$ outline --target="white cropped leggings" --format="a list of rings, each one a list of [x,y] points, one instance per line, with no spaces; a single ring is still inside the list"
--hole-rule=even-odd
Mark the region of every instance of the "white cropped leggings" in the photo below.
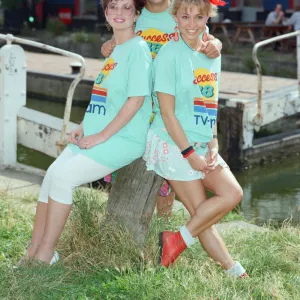
[[[72,194],[75,187],[100,179],[115,171],[100,164],[82,154],[75,154],[67,147],[56,160],[51,165],[48,169],[43,181],[40,192],[38,201],[48,203],[49,196],[53,200],[65,204],[72,205]]]

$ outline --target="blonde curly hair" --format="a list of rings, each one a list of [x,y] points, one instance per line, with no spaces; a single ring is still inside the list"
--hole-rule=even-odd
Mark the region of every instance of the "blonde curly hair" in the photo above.
[[[194,5],[198,7],[200,13],[206,16],[213,17],[217,15],[217,6],[212,4],[209,0],[174,0],[173,4],[171,7],[171,13],[172,15],[176,15],[179,8],[183,6],[187,12],[188,7],[191,7],[189,6]]]

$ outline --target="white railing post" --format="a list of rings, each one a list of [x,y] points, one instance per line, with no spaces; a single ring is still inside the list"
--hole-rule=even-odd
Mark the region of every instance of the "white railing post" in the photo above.
[[[11,165],[15,165],[17,161],[17,114],[20,108],[26,105],[26,60],[24,51],[19,45],[5,45],[0,50],[0,166]]]
[[[297,71],[298,87],[298,96],[300,99],[300,35],[297,35]]]
[[[299,96],[300,94],[300,48],[299,50],[300,44],[299,36],[300,34],[300,30],[297,30],[297,31],[281,35],[261,41],[255,44],[252,53],[252,58],[255,64],[255,65],[257,72],[258,77],[258,81],[257,106],[257,111],[253,118],[252,122],[255,130],[258,132],[263,122],[262,105],[262,70],[261,65],[257,57],[257,53],[259,48],[268,44],[290,38],[295,37],[297,38],[297,62],[298,86]]]
[[[85,61],[83,57],[77,54],[61,49],[44,44],[33,41],[12,36],[14,35],[8,34],[6,35],[0,34],[0,39],[5,39],[9,45],[13,42],[28,45],[49,51],[58,54],[73,58],[74,58],[80,61],[82,66],[79,73],[74,79],[68,91],[66,102],[62,128],[60,140],[58,140],[56,144],[58,148],[58,155],[62,151],[64,147],[67,143],[66,135],[67,131],[67,127],[69,123],[70,117],[73,98],[74,93],[75,89],[83,77],[85,73],[85,65],[86,67]]]

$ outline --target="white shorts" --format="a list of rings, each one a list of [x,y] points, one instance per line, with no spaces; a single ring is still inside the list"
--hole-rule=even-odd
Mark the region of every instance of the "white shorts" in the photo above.
[[[38,201],[48,203],[49,196],[53,200],[65,204],[72,204],[72,194],[75,187],[100,179],[115,171],[115,170],[108,168],[81,154],[73,154],[72,150],[67,147],[51,165],[48,169],[42,184],[39,196]]]
[[[168,180],[189,181],[205,178],[205,174],[200,171],[197,171],[192,168],[189,163],[188,160],[183,157],[180,150],[176,145],[168,143],[160,139],[158,135],[154,131],[150,129],[148,133],[146,148],[143,158],[146,162],[147,170],[152,170],[162,177]],[[205,156],[208,151],[208,147],[206,143],[198,143],[202,146],[195,150],[198,155]],[[226,163],[218,153],[218,160],[217,165],[220,165],[224,168],[229,166]]]

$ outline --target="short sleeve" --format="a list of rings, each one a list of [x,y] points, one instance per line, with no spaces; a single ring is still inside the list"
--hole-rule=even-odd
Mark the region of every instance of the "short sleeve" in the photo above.
[[[127,84],[128,97],[147,96],[151,96],[152,82],[152,60],[149,48],[145,42],[142,40],[132,48],[129,58],[128,71],[128,86]]]
[[[159,92],[167,94],[174,95],[175,97],[176,85],[176,68],[175,59],[173,55],[168,51],[163,51],[168,49],[162,48],[157,56],[154,61],[154,92]]]

